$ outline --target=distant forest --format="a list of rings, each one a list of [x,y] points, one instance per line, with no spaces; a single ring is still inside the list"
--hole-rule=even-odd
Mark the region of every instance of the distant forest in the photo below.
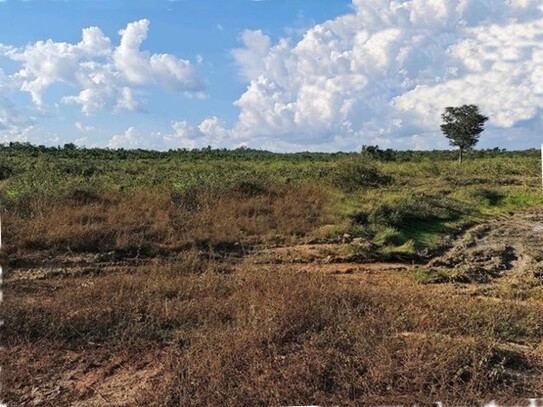
[[[231,150],[225,149],[214,149],[210,147],[199,149],[171,149],[167,151],[159,151],[139,149],[119,149],[79,147],[72,143],[56,146],[33,145],[27,142],[8,142],[0,145],[0,153],[2,157],[37,156],[44,154],[54,157],[63,158],[98,159],[113,160],[185,158],[191,160],[223,160],[268,161],[275,158],[293,162],[310,160],[317,161],[334,161],[342,157],[361,155],[380,161],[386,162],[395,161],[399,162],[418,161],[430,159],[441,160],[453,160],[457,159],[458,152],[454,150],[433,150],[429,151],[381,149],[377,146],[362,146],[361,152],[336,152],[332,153],[314,152],[279,153],[243,147]],[[481,149],[468,151],[467,157],[482,158],[493,157],[505,154],[510,155],[535,156],[539,154],[539,149],[533,149],[511,151],[496,147],[491,149]]]

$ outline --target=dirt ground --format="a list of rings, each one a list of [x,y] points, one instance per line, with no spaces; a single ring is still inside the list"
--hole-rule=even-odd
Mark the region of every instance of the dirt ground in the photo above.
[[[428,295],[478,296],[484,301],[524,301],[513,288],[526,287],[527,291],[543,284],[543,213],[523,213],[500,216],[472,228],[452,242],[450,249],[441,256],[433,259],[426,265],[407,263],[357,263],[342,255],[342,244],[312,244],[287,247],[257,248],[231,261],[233,272],[249,271],[264,267],[279,271],[286,269],[328,274],[331,278],[347,279],[362,284],[398,284],[404,279],[410,279],[416,269],[436,273],[437,284],[427,284]],[[39,357],[21,346],[2,349],[2,367],[25,369],[24,380],[12,386],[9,392],[17,394],[21,405],[119,406],[139,405],[138,398],[142,391],[151,389],[161,379],[164,366],[168,359],[167,350],[159,349],[151,353],[134,355],[127,350],[110,351],[93,345],[83,350],[50,349],[47,359],[56,361],[54,365],[43,366]],[[5,283],[18,286],[18,293],[50,292],[67,283],[89,284],[109,273],[123,272],[128,267],[145,266],[145,260],[117,261],[107,254],[59,258],[27,258],[20,261],[5,274]],[[503,345],[543,363],[543,342],[536,347],[518,344]],[[509,299],[503,294],[508,290],[516,293]]]

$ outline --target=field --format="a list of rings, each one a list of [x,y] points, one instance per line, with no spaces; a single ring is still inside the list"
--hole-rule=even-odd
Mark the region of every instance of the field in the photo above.
[[[496,149],[471,152],[460,167],[453,151],[399,152],[366,147],[358,154],[276,154],[245,149],[159,152],[40,147],[14,143],[0,148],[0,210],[2,217],[3,300],[2,399],[10,406],[249,406],[312,405],[333,406],[428,405],[440,401],[447,405],[478,405],[495,399],[504,405],[527,404],[528,398],[543,397],[543,199],[538,151],[509,152]]]

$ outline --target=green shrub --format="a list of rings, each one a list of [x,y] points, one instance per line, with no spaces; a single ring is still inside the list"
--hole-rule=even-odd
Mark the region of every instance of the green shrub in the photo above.
[[[12,167],[4,163],[0,163],[0,181],[5,180],[13,176],[14,175],[14,171]]]
[[[383,174],[376,164],[371,162],[366,159],[358,157],[341,160],[337,163],[331,175],[332,184],[346,192],[352,192],[360,188],[365,187],[375,188],[388,185],[393,180],[388,176]]]
[[[386,227],[381,230],[377,232],[373,240],[376,244],[384,246],[385,245],[401,245],[405,243],[405,236],[399,231],[392,227]]]
[[[424,269],[416,269],[411,275],[414,280],[421,283],[426,284],[430,284],[447,282],[449,280],[449,276],[443,271],[431,269],[428,270]]]
[[[444,196],[432,195],[421,193],[414,194],[410,193],[394,194],[390,194],[377,203],[373,204],[367,215],[367,221],[372,224],[392,226],[399,229],[420,222],[432,222],[438,219],[455,219],[463,212],[464,208],[460,208],[460,204]],[[358,218],[363,219],[363,216],[359,213]]]

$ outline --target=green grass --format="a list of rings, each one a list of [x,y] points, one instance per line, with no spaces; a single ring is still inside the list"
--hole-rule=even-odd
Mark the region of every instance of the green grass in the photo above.
[[[327,203],[312,213],[292,202],[287,216],[305,217],[307,223],[316,217],[328,220],[325,224],[314,221],[312,230],[290,236],[276,236],[277,242],[295,239],[334,239],[347,233],[377,247],[378,252],[388,257],[392,252],[404,255],[440,250],[444,237],[493,215],[543,205],[537,151],[505,152],[498,150],[475,151],[469,154],[464,165],[458,166],[454,152],[410,152],[378,151],[371,154],[273,154],[268,152],[215,150],[158,152],[134,151],[111,151],[95,149],[50,149],[15,144],[11,147],[0,147],[0,210],[9,213],[13,222],[34,232],[41,229],[31,224],[41,219],[46,223],[44,208],[54,209],[52,203],[65,199],[79,202],[78,210],[85,209],[90,203],[81,204],[81,196],[92,196],[95,202],[121,201],[137,194],[147,195],[161,204],[163,211],[171,212],[164,197],[170,196],[173,206],[199,198],[198,206],[187,208],[193,218],[203,208],[212,212],[219,203],[217,198],[243,194],[255,200],[255,209],[243,209],[232,215],[230,222],[243,223],[257,212],[273,211],[267,204],[277,204],[276,190],[293,196],[310,186],[320,194]],[[170,235],[180,228],[180,220],[190,221],[186,214],[164,214],[173,225],[165,228]],[[277,224],[296,223],[296,219],[281,219],[281,212],[270,214],[270,230]],[[194,222],[205,222],[208,234],[217,234],[211,219],[199,217]],[[223,237],[228,241],[234,241],[244,236],[239,234]],[[150,201],[147,205],[152,212],[156,202]],[[229,234],[224,224],[222,233]],[[65,221],[63,227],[71,228]]]
[[[543,205],[543,191],[525,191],[516,192],[516,191],[505,197],[501,206],[500,206],[502,210],[516,209],[520,209],[532,206]]]
[[[407,225],[403,230],[403,234],[405,238],[414,242],[416,248],[422,249],[423,248],[427,248],[430,250],[434,250],[442,244],[443,236],[453,231],[453,225],[449,221],[437,218],[435,218],[421,223]]]
[[[531,373],[529,360],[517,370],[522,353],[503,350],[501,341],[540,345],[543,327],[541,280],[532,279],[501,287],[500,298],[531,300],[523,302],[494,302],[471,296],[443,295],[441,286],[425,285],[453,280],[459,276],[422,268],[407,273],[383,273],[369,283],[353,284],[353,280],[330,278],[322,274],[258,265],[258,271],[237,269],[229,255],[241,256],[256,245],[291,245],[316,239],[333,242],[340,254],[355,255],[357,259],[419,261],[442,248],[446,239],[489,217],[543,205],[540,189],[539,151],[507,152],[496,150],[471,152],[462,168],[456,164],[456,152],[375,152],[371,154],[276,154],[254,151],[220,151],[216,150],[159,152],[61,149],[16,145],[0,148],[0,209],[10,260],[62,259],[64,254],[113,252],[113,258],[149,256],[147,265],[90,276],[45,280],[8,280],[2,310],[6,325],[4,392],[16,405],[28,405],[27,395],[41,382],[64,376],[74,363],[73,351],[82,352],[82,359],[92,363],[97,351],[106,353],[108,361],[120,350],[133,354],[135,370],[142,368],[142,350],[152,350],[152,360],[163,364],[160,379],[139,402],[147,405],[195,405],[269,405],[306,404],[338,405],[431,404],[438,400],[453,405],[475,405],[483,400],[521,398],[534,392],[519,371]],[[88,379],[104,372],[98,363],[83,372]],[[346,232],[357,239],[349,244],[338,244]],[[66,363],[50,350],[68,354],[71,361]],[[47,377],[32,372],[49,372]]]
[[[449,280],[449,277],[447,273],[443,271],[430,269],[417,269],[410,274],[412,279],[420,283],[427,284],[432,284],[445,282]]]

